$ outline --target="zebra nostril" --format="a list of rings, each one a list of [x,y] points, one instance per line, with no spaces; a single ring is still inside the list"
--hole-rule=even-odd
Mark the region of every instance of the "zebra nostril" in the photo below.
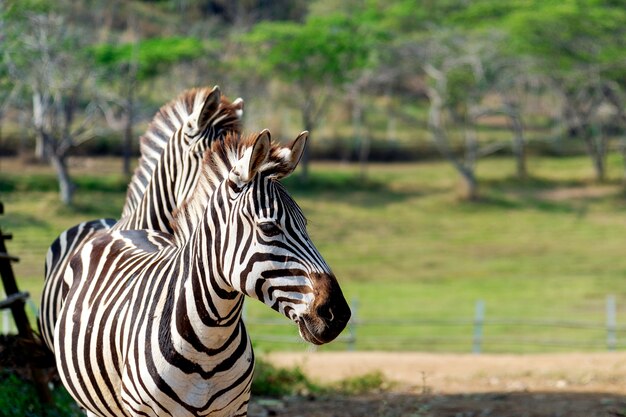
[[[325,322],[329,323],[333,321],[335,317],[331,307],[327,306],[323,306],[318,309],[318,314]]]

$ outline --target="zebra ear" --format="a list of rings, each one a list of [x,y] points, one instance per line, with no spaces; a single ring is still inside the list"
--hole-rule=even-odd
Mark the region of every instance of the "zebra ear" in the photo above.
[[[260,168],[266,161],[269,155],[271,146],[270,144],[271,136],[269,130],[265,129],[257,135],[252,146],[247,148],[242,156],[232,169],[229,175],[229,179],[239,187],[243,186],[254,178]]]
[[[184,131],[185,135],[190,136],[195,136],[205,128],[210,121],[212,116],[216,114],[219,108],[221,97],[221,92],[219,86],[216,85],[206,98],[200,109],[189,116]]]
[[[286,160],[286,169],[281,173],[280,178],[285,177],[289,175],[295,170],[301,159],[304,153],[306,147],[306,143],[308,139],[309,131],[302,131],[297,137],[291,144],[284,149],[282,154],[284,159]]]
[[[217,112],[220,104],[221,96],[221,92],[220,87],[216,85],[206,99],[201,110],[197,120],[197,126],[199,131],[203,130],[209,122],[210,118]]]
[[[232,104],[235,109],[238,119],[241,120],[243,116],[244,105],[244,101],[240,96],[239,98],[235,99]]]

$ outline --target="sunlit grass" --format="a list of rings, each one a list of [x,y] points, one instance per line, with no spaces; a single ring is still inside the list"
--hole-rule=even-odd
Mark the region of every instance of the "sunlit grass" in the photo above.
[[[311,237],[341,282],[348,300],[358,304],[356,317],[364,322],[389,319],[421,322],[414,326],[356,325],[356,348],[449,350],[470,351],[474,308],[477,299],[485,300],[487,319],[554,320],[593,321],[603,325],[606,294],[618,296],[618,323],[626,322],[626,312],[621,308],[626,292],[626,257],[622,256],[626,226],[626,206],[621,185],[622,166],[619,157],[609,159],[609,183],[596,186],[588,158],[529,158],[530,180],[515,180],[513,160],[506,158],[480,160],[478,172],[481,182],[481,201],[463,202],[457,193],[458,179],[453,169],[444,162],[369,166],[366,183],[359,182],[359,167],[339,164],[314,164],[311,182],[304,186],[294,177],[286,184],[308,217]],[[2,229],[14,233],[14,240],[7,243],[11,252],[23,259],[14,266],[22,287],[30,292],[38,304],[43,278],[43,261],[47,247],[62,230],[86,219],[119,216],[124,198],[123,188],[116,190],[114,174],[82,173],[81,181],[97,191],[79,191],[74,209],[61,206],[54,191],[11,191],[0,194],[6,214],[0,218]],[[580,345],[562,346],[558,349],[575,350],[583,348],[603,349],[603,329],[576,330],[499,325],[485,328],[485,338],[535,340],[580,339]],[[260,350],[286,348],[305,349],[304,343],[279,343],[260,340],[267,335],[297,337],[296,326],[255,325],[253,319],[269,318],[288,322],[260,303],[250,300],[247,309],[252,339]],[[506,342],[507,346],[486,344],[484,349],[520,351],[550,349]],[[432,323],[438,320],[463,320],[463,325],[439,327]],[[335,344],[334,349],[346,349],[346,344]]]

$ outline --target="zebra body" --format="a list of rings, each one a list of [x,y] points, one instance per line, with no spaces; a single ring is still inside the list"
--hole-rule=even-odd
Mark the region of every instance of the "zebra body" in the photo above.
[[[55,354],[61,378],[71,395],[94,416],[246,416],[254,362],[252,348],[241,317],[244,295],[258,299],[297,323],[302,338],[318,345],[333,340],[347,324],[350,312],[337,281],[307,235],[304,216],[278,180],[294,170],[304,149],[306,134],[299,136],[290,147],[270,146],[269,133],[265,132],[242,140],[229,136],[222,142],[215,142],[207,153],[205,167],[194,196],[178,213],[174,222],[174,234],[148,230],[119,230],[103,233],[87,242],[72,258],[64,277],[71,287],[61,311],[55,333]]]
[[[146,416],[245,415],[245,397],[249,396],[253,360],[250,342],[244,327],[237,315],[228,323],[213,318],[207,327],[210,332],[210,341],[195,341],[193,336],[180,338],[177,327],[191,324],[177,322],[190,307],[186,302],[194,284],[190,279],[186,285],[177,279],[181,267],[180,259],[188,255],[187,251],[176,248],[171,236],[152,231],[114,231],[87,243],[79,256],[87,258],[95,256],[100,260],[95,267],[98,271],[105,270],[104,274],[97,276],[76,275],[80,262],[72,260],[72,273],[78,284],[71,289],[61,313],[56,335],[57,366],[67,389],[85,409],[98,416]],[[180,363],[184,355],[194,358]],[[234,382],[231,374],[241,376],[243,383],[236,377]],[[233,301],[241,303],[241,295]],[[165,386],[167,395],[161,393]]]
[[[45,262],[45,274],[47,278],[43,288],[42,299],[38,317],[40,333],[48,348],[53,349],[53,338],[54,326],[61,306],[68,290],[63,284],[63,274],[68,265],[70,258],[69,254],[76,252],[82,243],[94,237],[101,231],[110,229],[117,222],[112,219],[100,219],[81,223],[63,232],[53,243],[48,250]]]
[[[81,223],[63,232],[50,247],[46,259],[44,289],[42,295],[40,313],[38,317],[40,332],[45,343],[52,350],[54,345],[53,339],[54,327],[65,295],[69,288],[63,281],[63,273],[71,256],[84,241],[103,230],[148,229],[172,232],[170,224],[175,210],[190,196],[200,175],[203,154],[212,141],[221,139],[228,133],[239,133],[243,106],[243,101],[239,98],[232,103],[222,96],[217,86],[212,89],[207,88],[190,90],[161,108],[141,140],[142,156],[137,169],[130,183],[121,219],[116,223],[112,220],[96,220]]]

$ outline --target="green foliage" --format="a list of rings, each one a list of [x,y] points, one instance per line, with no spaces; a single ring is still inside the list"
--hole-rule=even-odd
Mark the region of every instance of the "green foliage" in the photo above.
[[[298,395],[321,391],[319,386],[314,385],[298,367],[292,369],[278,368],[263,359],[256,358],[255,371],[252,386],[252,394],[261,396],[278,397],[289,395]]]
[[[403,33],[408,33],[418,31],[428,31],[434,26],[441,25],[457,13],[464,10],[467,6],[467,2],[456,0],[428,0],[417,2],[411,0],[379,1],[380,7],[384,12],[381,23],[386,29],[394,32],[394,34]]]
[[[626,28],[626,12],[622,1],[584,0],[561,0],[549,1],[541,0],[519,1],[477,0],[453,11],[446,20],[445,25],[459,27],[468,33],[476,30],[497,29],[508,34],[506,47],[502,50],[508,54],[520,54],[533,56],[541,59],[544,65],[549,64],[549,71],[562,70],[570,71],[583,64],[605,64],[607,69],[621,64],[621,58],[626,50],[622,41]]]
[[[76,417],[83,416],[82,412],[64,388],[58,387],[53,389],[52,394],[55,407],[52,408],[48,407],[42,409],[37,399],[36,392],[32,384],[25,382],[12,374],[4,374],[0,373],[0,417],[12,417],[16,416],[33,417]]]
[[[17,20],[25,19],[28,13],[48,13],[54,10],[55,3],[49,0],[25,0],[23,1],[15,1],[3,2],[2,9],[0,9],[1,15],[2,16],[8,19]]]
[[[98,64],[107,69],[126,68],[133,64],[137,64],[137,79],[142,80],[154,77],[172,64],[202,56],[204,48],[202,42],[195,38],[185,37],[156,37],[134,43],[118,44],[102,44],[94,47],[90,50],[93,57]]]
[[[367,66],[370,61],[370,55],[373,37],[364,21],[342,14],[309,17],[304,24],[290,22],[264,22],[257,25],[244,39],[247,44],[256,50],[259,60],[257,69],[264,75],[278,77],[287,82],[294,82],[312,89],[315,84],[329,83],[333,85],[340,85],[354,76],[354,72]]]
[[[390,385],[381,372],[373,372],[344,379],[328,385],[320,385],[312,383],[299,367],[289,369],[276,367],[264,359],[256,358],[255,373],[252,385],[252,395],[275,397],[294,395],[325,394],[332,394],[355,395],[388,389]]]
[[[589,1],[571,1],[561,2],[539,2],[532,7],[521,9],[511,14],[502,23],[511,33],[513,42],[512,46],[522,53],[537,55],[550,61],[555,61],[557,68],[570,69],[577,65],[589,63],[613,62],[620,58],[625,49],[622,43],[626,22],[626,12],[622,6],[613,8],[603,7],[592,7]]]

